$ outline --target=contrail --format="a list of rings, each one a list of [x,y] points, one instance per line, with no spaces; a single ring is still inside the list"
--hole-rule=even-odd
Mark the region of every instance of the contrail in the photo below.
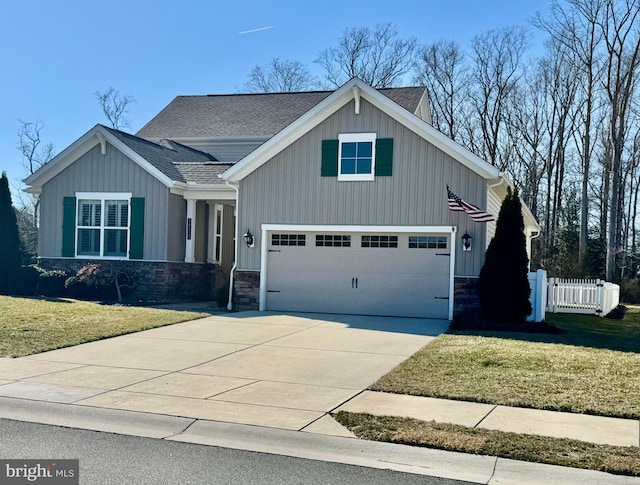
[[[276,26],[265,26],[267,27],[263,27],[245,31],[239,32],[239,36],[240,35],[257,32],[260,31],[268,30],[273,28]]]

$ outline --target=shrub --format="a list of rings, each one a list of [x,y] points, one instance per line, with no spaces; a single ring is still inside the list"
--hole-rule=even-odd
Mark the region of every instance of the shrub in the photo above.
[[[3,171],[0,180],[0,294],[14,294],[18,284],[27,283],[23,281],[18,282],[13,280],[15,271],[18,278],[29,278],[20,270],[22,262],[20,250],[20,240],[16,214],[12,204],[11,195],[7,175]]]
[[[89,263],[78,270],[76,275],[66,280],[65,286],[71,297],[82,299],[95,299],[103,301],[115,301],[122,302],[131,292],[137,281],[137,276],[131,271],[119,267],[115,264],[109,263]]]
[[[69,278],[69,274],[65,271],[61,270],[50,270],[48,271],[44,271],[39,274],[37,285],[37,293],[44,296],[56,297],[65,296],[67,293],[65,285],[66,280]]]
[[[64,286],[68,296],[72,298],[84,300],[98,300],[98,292],[96,288],[87,284],[76,275],[74,275],[66,279]]]
[[[10,287],[9,293],[12,295],[25,296],[32,296],[36,294],[36,289],[39,276],[39,270],[34,266],[22,266],[11,271],[9,275]]]
[[[521,203],[517,191],[513,192],[508,187],[506,196],[502,204],[496,226],[495,235],[491,241],[486,252],[485,261],[480,273],[478,283],[478,294],[482,311],[488,320],[494,322],[523,322],[532,309],[529,297],[531,291],[528,280],[528,260]]]
[[[620,289],[620,301],[626,303],[635,304],[640,303],[640,285],[638,279],[634,279],[630,280],[626,280],[622,281]]]
[[[226,284],[216,290],[215,294],[215,298],[216,304],[220,307],[226,307],[228,303],[229,295],[229,286],[230,285]]]

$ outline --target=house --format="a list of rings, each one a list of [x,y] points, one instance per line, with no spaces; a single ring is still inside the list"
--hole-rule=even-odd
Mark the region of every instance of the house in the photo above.
[[[496,223],[473,222],[466,214],[448,210],[446,185],[461,198],[496,215],[510,183],[506,176],[432,127],[425,88],[393,88],[376,90],[355,77],[335,91],[207,96],[179,96],[134,136],[98,124],[24,182],[41,200],[40,264],[54,268],[78,268],[88,261],[107,260],[133,268],[141,276],[137,296],[147,300],[210,296],[233,288],[234,308],[451,318],[465,300],[465,291],[478,275]],[[526,207],[524,212],[527,242],[541,229]],[[461,245],[463,233],[471,237],[471,247]]]

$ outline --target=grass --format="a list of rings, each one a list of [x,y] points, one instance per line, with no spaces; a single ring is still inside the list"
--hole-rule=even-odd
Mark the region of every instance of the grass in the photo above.
[[[359,438],[476,454],[494,456],[512,459],[603,471],[611,473],[640,476],[640,447],[621,447],[593,444],[575,440],[501,432],[433,422],[428,422],[407,418],[376,416],[368,414],[340,412],[334,416],[336,420],[352,431]]]
[[[209,313],[188,312],[139,307],[103,305],[97,303],[67,299],[33,297],[27,298],[0,296],[0,357],[18,357],[147,329],[204,317]]]
[[[453,334],[442,335],[376,382],[370,389],[380,391],[560,411],[640,419],[640,394],[637,389],[640,378],[640,354],[635,352],[640,344],[640,309],[631,309],[622,320],[611,320],[595,317],[568,315],[550,315],[549,321],[561,330],[561,334],[535,334],[477,331],[457,331]]]

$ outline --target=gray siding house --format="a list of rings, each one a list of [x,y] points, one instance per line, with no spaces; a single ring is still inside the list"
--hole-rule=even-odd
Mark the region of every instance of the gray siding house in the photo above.
[[[449,211],[446,186],[467,202],[495,215],[510,183],[504,174],[431,127],[425,88],[395,88],[376,90],[355,77],[335,91],[178,97],[134,136],[98,125],[25,181],[41,201],[40,260],[47,267],[77,268],[89,261],[109,260],[138,269],[141,279],[137,296],[150,301],[189,296],[211,297],[216,288],[233,295],[229,308],[451,318],[466,303],[465,292],[477,277],[496,224],[473,222],[465,213]],[[527,242],[540,228],[526,207],[525,218]],[[471,235],[471,247],[463,247],[461,235]]]

